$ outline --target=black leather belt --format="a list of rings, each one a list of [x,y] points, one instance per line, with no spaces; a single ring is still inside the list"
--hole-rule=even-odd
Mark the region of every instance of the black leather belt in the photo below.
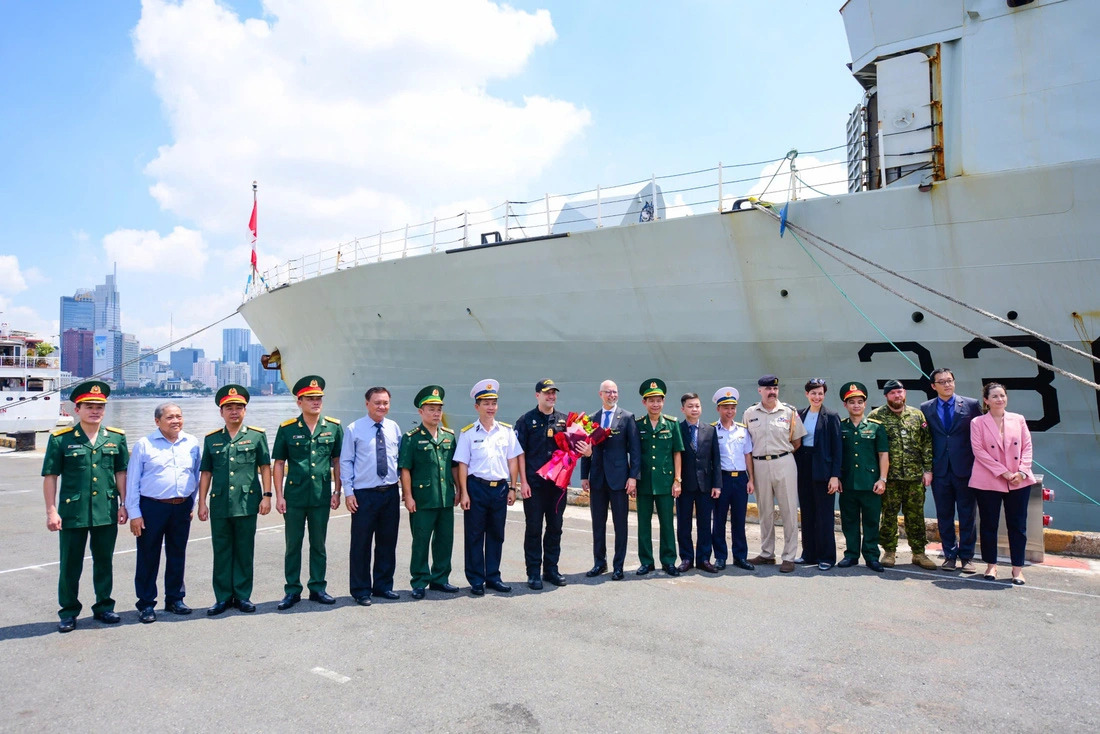
[[[505,484],[507,480],[491,480],[475,476],[470,474],[470,478],[478,481],[492,488],[494,488],[501,484]]]
[[[788,455],[792,452],[784,452],[779,454],[758,456],[754,455],[753,458],[755,460],[760,460],[769,461],[783,457]]]
[[[722,473],[723,476],[738,477],[741,472],[739,471],[733,471],[723,470]]]
[[[385,491],[397,488],[399,484],[395,483],[391,483],[393,484],[382,485],[374,487],[368,487],[356,488],[355,491]]]
[[[172,505],[176,505],[183,504],[191,498],[189,497],[162,499],[155,498],[144,496],[142,496],[142,499],[151,500],[160,503]]]

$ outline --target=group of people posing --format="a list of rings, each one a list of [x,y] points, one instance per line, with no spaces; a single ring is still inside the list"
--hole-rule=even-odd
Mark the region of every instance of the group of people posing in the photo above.
[[[389,417],[390,392],[382,386],[366,390],[366,415],[346,426],[322,413],[325,379],[310,374],[292,388],[301,414],[282,423],[270,451],[265,430],[244,424],[249,392],[241,385],[226,385],[214,396],[225,425],[200,440],[184,432],[182,410],[170,402],[155,408],[156,430],[138,441],[130,453],[123,431],[101,425],[110,387],[99,381],[84,382],[71,392],[79,423],[51,434],[42,467],[48,530],[60,532],[59,631],[71,632],[82,609],[77,590],[86,547],[92,548],[95,619],[110,624],[120,622],[112,595],[112,559],[119,526],[128,523],[137,541],[135,588],[140,621],[156,621],[157,578],[164,549],[164,611],[186,615],[184,575],[186,547],[193,515],[211,524],[214,604],[205,611],[213,617],[233,608],[251,614],[256,517],[276,508],[285,521],[284,596],[276,608],[286,611],[303,600],[333,605],[327,586],[326,536],[330,512],[343,501],[351,515],[349,591],[358,605],[400,597],[393,587],[401,503],[408,511],[412,542],[410,570],[413,599],[424,599],[428,590],[450,594],[460,591],[450,582],[455,506],[464,510],[465,575],[473,595],[511,592],[500,573],[507,509],[521,495],[526,521],[524,552],[529,588],[567,584],[559,568],[565,491],[537,473],[560,447],[554,436],[566,430],[568,416],[555,408],[559,389],[549,378],[535,384],[536,406],[511,425],[496,420],[500,383],[482,379],[470,392],[479,419],[456,433],[443,424],[444,388],[428,384],[414,397],[421,423],[406,433]],[[624,579],[629,499],[635,498],[638,518],[638,576],[660,569],[674,577],[692,568],[715,574],[730,564],[747,571],[776,562],[773,508],[778,503],[785,533],[779,571],[789,574],[801,563],[825,571],[864,562],[878,573],[895,563],[900,509],[915,565],[937,568],[925,554],[924,495],[930,485],[935,498],[946,571],[975,572],[975,507],[981,519],[981,552],[987,578],[996,579],[997,527],[1003,503],[1011,551],[1013,583],[1023,584],[1026,510],[1032,484],[1031,441],[1024,417],[1007,412],[1005,387],[991,382],[982,389],[987,414],[976,400],[956,395],[951,370],[941,369],[931,375],[938,397],[915,408],[906,404],[906,390],[898,380],[884,383],[885,404],[864,416],[868,394],[861,382],[845,382],[840,391],[847,418],[824,406],[827,383],[817,378],[805,384],[808,406],[800,410],[779,401],[779,379],[771,374],[758,379],[759,400],[737,421],[739,391],[725,386],[712,395],[719,420],[702,421],[702,399],[694,392],[681,396],[682,421],[664,414],[666,383],[654,377],[638,387],[646,413],[637,417],[620,406],[617,384],[605,380],[598,389],[602,407],[589,417],[607,431],[603,441],[575,445],[593,524],[593,565],[585,576]],[[745,529],[748,496],[754,493],[760,510],[761,551],[749,560]],[[838,503],[847,548],[838,564],[833,524]],[[309,582],[302,588],[302,546],[309,535]],[[605,534],[609,509],[615,534],[610,568]],[[659,526],[658,557],[653,555],[652,518],[655,509]],[[798,508],[801,512],[802,555],[798,555]]]

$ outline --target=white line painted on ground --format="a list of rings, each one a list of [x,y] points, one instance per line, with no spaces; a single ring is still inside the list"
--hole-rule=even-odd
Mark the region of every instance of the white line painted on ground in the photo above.
[[[961,583],[982,584],[1002,587],[1007,586],[1015,588],[1007,579],[1003,580],[989,581],[979,577],[955,576],[942,572],[930,572],[893,568],[886,571],[895,572],[922,576],[936,579]],[[1063,594],[1093,598],[1100,598],[1100,595],[1096,594],[1034,586],[1028,584],[1023,588],[1027,590],[1042,591],[1052,593]]]
[[[348,683],[351,679],[348,677],[322,667],[313,667],[310,672],[329,679],[341,684]]]

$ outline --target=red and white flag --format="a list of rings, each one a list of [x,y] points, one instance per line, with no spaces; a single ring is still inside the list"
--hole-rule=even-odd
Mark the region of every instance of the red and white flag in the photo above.
[[[254,204],[249,223],[249,230],[250,228],[252,238],[251,263],[252,270],[255,271],[257,267],[256,243],[257,239],[257,203],[254,198]]]

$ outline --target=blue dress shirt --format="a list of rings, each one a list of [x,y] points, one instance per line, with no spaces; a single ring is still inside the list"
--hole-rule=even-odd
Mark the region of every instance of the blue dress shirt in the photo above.
[[[344,432],[340,458],[340,468],[341,482],[345,496],[352,496],[355,489],[374,488],[398,483],[397,459],[402,435],[399,425],[394,421],[384,417],[381,422],[386,451],[387,466],[385,476],[378,476],[376,455],[376,437],[378,430],[375,425],[375,421],[367,415],[350,424]]]
[[[814,434],[819,415],[820,414],[809,409],[803,422],[807,434],[802,441],[802,446],[812,447],[814,444]]]
[[[127,470],[127,492],[125,504],[130,519],[141,518],[140,496],[156,499],[169,499],[186,498],[197,490],[200,467],[200,444],[195,436],[182,432],[174,443],[170,441],[158,429],[137,442],[132,449]]]

